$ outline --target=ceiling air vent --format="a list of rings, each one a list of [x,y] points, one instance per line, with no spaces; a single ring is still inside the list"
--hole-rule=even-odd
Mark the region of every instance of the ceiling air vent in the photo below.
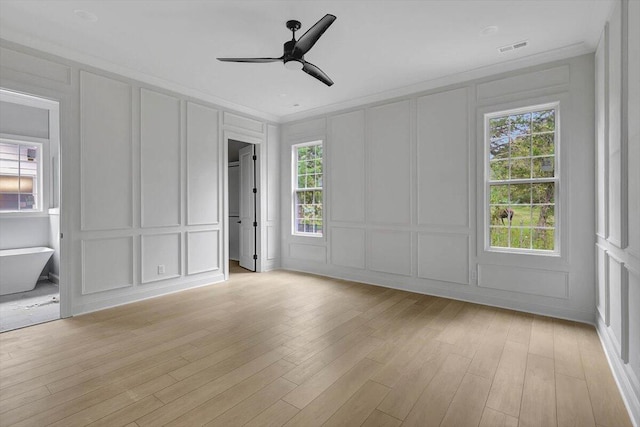
[[[526,47],[528,45],[528,41],[522,41],[513,44],[501,47],[498,48],[499,52],[503,53]]]

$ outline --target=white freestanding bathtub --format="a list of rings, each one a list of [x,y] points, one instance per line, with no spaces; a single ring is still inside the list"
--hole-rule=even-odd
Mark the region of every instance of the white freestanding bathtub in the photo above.
[[[0,250],[0,295],[5,295],[33,290],[44,267],[54,252],[53,249],[46,247],[34,247],[30,248],[10,249]]]

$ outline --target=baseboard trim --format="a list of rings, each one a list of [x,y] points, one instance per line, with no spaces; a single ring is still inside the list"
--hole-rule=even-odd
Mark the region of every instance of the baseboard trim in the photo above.
[[[225,281],[223,274],[217,276],[178,284],[165,287],[156,288],[151,290],[145,290],[138,293],[130,294],[93,301],[82,304],[73,305],[73,312],[72,316],[77,316],[120,306],[167,295],[187,290],[217,284]]]
[[[470,285],[459,285],[452,288],[451,283],[439,282],[420,278],[419,283],[413,278],[389,278],[381,274],[374,278],[366,274],[355,274],[349,271],[341,270],[336,272],[335,268],[323,268],[314,263],[292,262],[288,261],[283,263],[282,268],[288,270],[316,274],[337,279],[352,281],[422,294],[435,296],[524,312],[579,322],[594,325],[594,312],[572,309],[572,308],[544,305],[528,301],[518,301],[513,299],[497,296],[495,294],[487,295],[466,290],[470,289]]]
[[[48,275],[47,279],[53,283],[60,285],[59,284],[59,276],[55,274],[50,272]]]
[[[621,393],[624,402],[634,427],[640,427],[640,396],[634,390],[631,380],[624,363],[617,353],[615,345],[606,326],[601,318],[598,316],[596,323],[596,328],[615,381]]]

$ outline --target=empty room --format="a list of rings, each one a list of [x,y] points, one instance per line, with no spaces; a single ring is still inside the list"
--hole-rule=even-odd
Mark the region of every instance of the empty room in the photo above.
[[[37,426],[259,426],[640,427],[640,0],[133,0],[0,0],[0,426]]]

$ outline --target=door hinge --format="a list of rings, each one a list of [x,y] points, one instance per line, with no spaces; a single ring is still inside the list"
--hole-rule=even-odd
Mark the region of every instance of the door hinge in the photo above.
[[[257,260],[258,259],[258,255],[256,254],[254,254],[253,257],[254,260]]]
[[[255,162],[257,160],[257,156],[255,155],[253,155],[252,158]]]
[[[258,222],[253,221],[255,222],[253,222],[253,227],[257,227],[258,226]]]
[[[63,237],[63,233],[60,233],[60,239],[64,238]]]
[[[256,194],[257,192],[257,188],[253,188],[253,193]]]

